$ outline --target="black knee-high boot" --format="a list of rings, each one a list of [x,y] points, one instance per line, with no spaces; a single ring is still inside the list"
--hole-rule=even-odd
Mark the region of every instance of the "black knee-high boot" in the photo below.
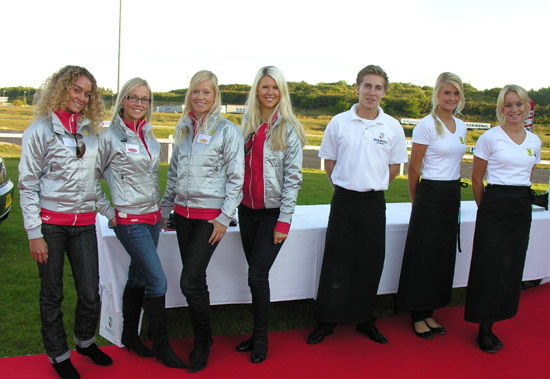
[[[153,357],[154,355],[152,351],[143,344],[138,335],[138,330],[139,322],[145,289],[144,287],[132,287],[126,286],[123,295],[123,322],[122,343],[126,346],[128,350],[133,349],[139,356],[146,357]]]
[[[189,307],[189,312],[195,337],[193,349],[189,356],[189,372],[197,372],[204,369],[206,367],[211,346],[213,342],[210,319],[210,308],[209,301],[204,304],[200,302],[201,305],[195,304],[192,300],[188,299]]]
[[[165,366],[173,368],[187,368],[187,365],[184,361],[177,357],[169,343],[169,339],[167,334],[165,318],[165,296],[161,296],[159,297],[145,297],[144,302],[145,311],[147,315],[153,339],[153,343],[152,350],[155,356],[162,361]]]

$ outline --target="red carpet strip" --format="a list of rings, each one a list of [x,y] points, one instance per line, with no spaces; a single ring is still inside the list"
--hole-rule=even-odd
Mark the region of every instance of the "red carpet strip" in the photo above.
[[[305,341],[311,329],[271,332],[267,360],[259,365],[250,363],[250,353],[238,353],[233,348],[249,336],[216,336],[207,368],[193,376],[208,378],[311,378],[341,377],[404,378],[550,378],[550,356],[547,349],[550,339],[550,283],[523,291],[518,314],[515,318],[497,323],[492,329],[505,346],[495,354],[483,353],[476,344],[477,325],[463,321],[464,307],[460,306],[436,310],[435,317],[448,330],[445,336],[436,336],[431,340],[422,340],[413,334],[408,313],[378,320],[377,325],[390,341],[387,345],[380,345],[357,333],[353,325],[341,325],[319,345],[309,346]],[[143,358],[114,346],[101,348],[114,359],[114,364],[109,367],[97,367],[89,359],[71,351],[71,360],[83,378],[175,378],[190,374],[185,370],[167,368],[153,358]],[[44,354],[31,356],[13,357],[0,359],[0,377],[5,378],[54,378],[58,377]],[[172,345],[177,354],[186,360],[192,346],[192,339],[172,340]]]

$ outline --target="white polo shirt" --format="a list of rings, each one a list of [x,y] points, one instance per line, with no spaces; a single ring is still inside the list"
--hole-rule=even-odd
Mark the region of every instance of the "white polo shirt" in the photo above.
[[[357,103],[349,111],[341,113],[333,117],[327,126],[320,148],[319,157],[324,159],[335,160],[336,162],[331,178],[333,184],[351,190],[361,192],[387,190],[389,182],[389,165],[402,163],[408,160],[405,137],[403,129],[397,120],[383,112],[382,108],[378,106],[378,117],[374,120],[361,119],[356,113]]]
[[[476,143],[475,156],[487,161],[487,183],[501,185],[530,186],[533,166],[541,161],[541,141],[538,136],[528,131],[526,137],[523,142],[519,145],[510,139],[499,125],[490,129],[481,135]]]
[[[422,179],[437,180],[455,180],[460,179],[460,170],[461,160],[467,148],[465,141],[467,127],[463,121],[453,117],[456,127],[455,133],[451,133],[443,124],[440,119],[444,131],[443,135],[438,135],[436,129],[435,120],[431,114],[422,119],[415,127],[412,134],[412,142],[421,145],[428,145],[423,160],[423,167],[421,173]]]

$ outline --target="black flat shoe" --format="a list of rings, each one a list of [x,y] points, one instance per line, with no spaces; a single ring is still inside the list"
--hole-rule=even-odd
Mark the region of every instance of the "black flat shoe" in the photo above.
[[[253,344],[252,337],[247,340],[242,342],[236,347],[236,351],[241,352],[245,352],[252,351],[253,348]]]
[[[309,335],[307,339],[307,343],[312,345],[317,344],[323,341],[325,337],[330,335],[333,334],[333,329],[326,328],[321,326],[317,326],[315,330]]]
[[[361,324],[358,324],[356,330],[360,333],[365,335],[369,338],[375,342],[382,344],[388,343],[388,340],[377,328],[374,321],[368,321]]]
[[[503,348],[503,344],[498,337],[491,332],[490,338],[493,343],[497,349],[501,349]]]
[[[79,379],[80,377],[79,373],[77,371],[73,365],[70,359],[65,359],[67,360],[61,361],[62,362],[52,364],[52,366],[58,374],[62,379]]]
[[[267,343],[265,342],[254,342],[251,357],[251,362],[254,363],[260,363],[264,361],[266,359],[267,355]]]
[[[478,335],[477,339],[477,343],[479,347],[483,352],[490,353],[496,353],[497,348],[496,347],[489,336],[483,337],[479,337]]]
[[[415,327],[415,323],[413,321],[412,323],[412,328],[416,335],[421,338],[424,339],[432,339],[433,337],[432,329],[427,325],[430,330],[429,330],[425,332],[418,332]]]
[[[442,326],[438,327],[432,327],[427,324],[428,327],[433,334],[438,335],[445,335],[446,333],[446,329],[443,327]]]
[[[106,354],[99,349],[95,343],[85,348],[82,348],[76,345],[76,349],[79,354],[90,357],[93,362],[98,365],[104,366],[108,366],[113,363],[112,359]]]

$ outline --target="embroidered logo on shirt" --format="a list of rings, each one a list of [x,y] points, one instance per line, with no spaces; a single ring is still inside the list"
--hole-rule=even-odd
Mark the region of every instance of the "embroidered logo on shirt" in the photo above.
[[[460,135],[459,139],[461,144],[464,144],[465,143],[462,137]]]
[[[531,148],[527,148],[527,152],[528,156],[533,156],[533,150]]]
[[[89,135],[88,131],[84,131],[84,133],[87,137]]]
[[[375,138],[373,139],[375,143],[383,145],[386,145],[388,143],[387,140],[384,139],[384,133],[379,133],[379,134],[378,138]]]

